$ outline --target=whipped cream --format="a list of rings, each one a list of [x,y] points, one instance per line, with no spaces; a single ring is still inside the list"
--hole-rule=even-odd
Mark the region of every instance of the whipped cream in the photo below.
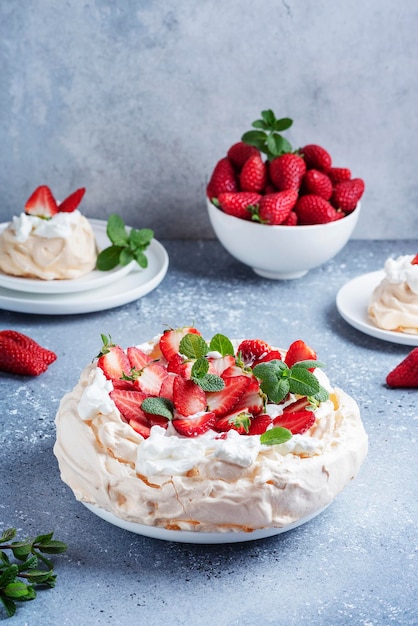
[[[316,409],[316,421],[310,430],[279,445],[270,446],[261,444],[259,435],[240,435],[234,430],[221,434],[211,430],[196,438],[181,437],[170,424],[167,429],[153,425],[149,438],[144,439],[124,421],[109,395],[110,385],[94,363],[86,367],[74,389],[63,397],[56,418],[57,437],[54,448],[63,481],[71,487],[77,499],[97,506],[125,520],[172,529],[213,532],[248,531],[261,528],[285,526],[326,507],[357,473],[367,453],[367,438],[356,402],[342,390],[332,387],[323,372],[315,371],[331,392],[330,398]],[[154,342],[149,342],[148,347],[151,352]]]
[[[49,219],[44,219],[23,213],[13,217],[10,223],[0,236],[0,270],[10,275],[25,277],[38,278],[45,280],[77,278],[91,271],[96,266],[97,254],[96,244],[93,231],[88,221],[79,211],[57,213]]]
[[[384,265],[385,277],[373,291],[368,308],[369,317],[379,328],[411,334],[418,334],[418,265],[410,263],[414,259],[414,255],[405,255],[395,258],[388,258]]]

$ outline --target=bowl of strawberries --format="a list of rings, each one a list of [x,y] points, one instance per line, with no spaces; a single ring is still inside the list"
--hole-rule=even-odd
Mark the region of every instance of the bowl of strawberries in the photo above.
[[[360,201],[366,185],[362,179],[353,177],[350,168],[334,166],[329,152],[320,145],[308,144],[294,151],[283,134],[293,123],[290,118],[277,118],[271,109],[261,112],[261,118],[252,123],[254,129],[244,134],[239,142],[232,145],[225,156],[217,162],[206,187],[208,214],[215,234],[225,249],[239,261],[249,266],[260,276],[272,279],[291,279],[303,276],[310,270],[327,262],[340,252],[350,238],[357,223],[361,207]]]

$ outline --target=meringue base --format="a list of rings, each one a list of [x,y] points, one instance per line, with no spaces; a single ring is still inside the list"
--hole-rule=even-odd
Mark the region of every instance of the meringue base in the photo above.
[[[371,321],[379,328],[390,331],[400,332],[408,334],[418,334],[418,295],[411,290],[407,283],[392,283],[385,277],[378,286],[373,291],[368,308],[368,315]]]

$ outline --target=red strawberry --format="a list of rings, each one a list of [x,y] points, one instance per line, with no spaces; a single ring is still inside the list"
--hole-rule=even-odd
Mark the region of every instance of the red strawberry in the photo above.
[[[176,418],[172,420],[173,426],[180,435],[188,437],[196,437],[206,432],[214,426],[216,418],[213,412],[205,412],[205,413],[190,417]]]
[[[55,361],[57,359],[57,355],[53,352],[43,347],[31,338],[26,335],[14,330],[2,330],[0,333],[0,338],[7,337],[14,341],[24,349],[31,351],[38,356],[48,365]]]
[[[200,333],[196,328],[185,326],[187,327],[183,327],[175,329],[171,329],[164,331],[160,339],[159,344],[160,349],[163,355],[168,363],[175,355],[179,354],[179,348],[181,340],[188,334],[192,333],[195,334],[200,335]]]
[[[269,169],[270,178],[275,186],[279,191],[287,190],[288,189],[299,190],[302,182],[302,179],[306,171],[306,163],[300,155],[292,153],[287,153],[277,157],[270,162]]]
[[[260,363],[269,361],[274,360],[282,360],[282,355],[280,351],[278,350],[270,350],[270,352],[269,352],[255,361],[252,365],[252,367],[254,367]]]
[[[167,374],[166,368],[158,362],[151,362],[143,368],[135,378],[135,385],[139,390],[148,395],[158,396],[163,382]]]
[[[392,388],[418,388],[418,347],[415,348],[387,375],[386,380],[387,385]]]
[[[328,200],[331,198],[333,190],[331,179],[324,173],[318,170],[314,169],[310,169],[305,173],[303,180],[303,193],[314,194],[320,196]]]
[[[260,154],[256,147],[251,146],[241,141],[232,145],[228,151],[227,154],[228,159],[230,160],[237,170],[241,170],[244,164],[250,156],[256,154]]]
[[[258,217],[261,222],[272,225],[280,225],[287,219],[291,211],[295,205],[298,197],[298,192],[295,190],[289,190],[278,192],[274,194],[269,194],[262,197],[259,206]]]
[[[289,347],[284,360],[289,368],[293,366],[297,362],[308,360],[316,360],[317,356],[314,350],[310,347],[302,340],[295,340]]]
[[[283,408],[283,413],[299,412],[300,411],[304,410],[311,405],[307,397],[305,396],[304,396],[300,398],[287,405]]]
[[[179,354],[175,354],[168,363],[167,368],[167,372],[177,374],[183,377],[183,378],[190,379],[191,375],[191,370],[193,365],[192,361],[185,359]]]
[[[102,369],[107,379],[118,379],[122,378],[124,374],[129,376],[131,372],[131,366],[128,357],[121,347],[116,345],[110,345],[105,353],[100,356],[97,362],[97,366]]]
[[[251,378],[252,377],[252,373],[250,370],[246,371],[239,365],[238,364],[234,364],[227,368],[222,372],[222,378],[224,379],[230,377],[239,376],[243,375]]]
[[[265,402],[265,396],[261,391],[259,381],[254,377],[249,379],[247,387],[243,394],[234,407],[234,411],[243,410],[245,409],[254,416],[260,414],[264,410]]]
[[[324,172],[328,172],[331,167],[332,163],[332,159],[329,153],[325,149],[318,145],[314,144],[309,144],[300,150],[306,163],[307,169],[316,169]]]
[[[232,164],[226,156],[216,164],[207,187],[207,195],[210,200],[218,197],[220,193],[238,191],[236,175]]]
[[[252,366],[254,362],[260,359],[271,351],[271,348],[269,344],[263,340],[259,339],[247,339],[242,341],[239,345],[237,349],[237,355],[239,355],[244,364],[248,366]]]
[[[302,225],[308,225],[328,223],[337,220],[344,216],[344,214],[336,211],[336,210],[328,201],[321,197],[313,194],[307,194],[299,198],[295,206],[295,211],[298,217],[298,223]]]
[[[112,384],[114,389],[137,391],[137,389],[133,380],[119,379],[112,379]]]
[[[357,178],[338,183],[335,185],[331,200],[333,206],[342,210],[346,213],[352,212],[356,207],[364,192],[365,187],[364,180]]]
[[[266,165],[258,152],[249,157],[242,168],[240,176],[240,187],[242,191],[260,192],[264,190],[267,180],[267,172]]]
[[[333,184],[345,181],[351,179],[351,170],[348,168],[341,168],[331,167],[327,173]]]
[[[182,416],[188,416],[205,411],[206,407],[206,397],[205,393],[201,387],[191,380],[183,379],[181,376],[177,376],[174,380],[173,387],[173,402],[176,409]]]
[[[80,188],[67,197],[65,200],[58,205],[58,212],[73,212],[79,205],[85,193],[85,188]]]
[[[173,401],[174,391],[173,393],[174,381],[178,375],[174,373],[168,373],[166,377],[165,377],[163,381],[160,389],[159,396],[167,399]]]
[[[0,370],[15,374],[29,376],[37,376],[46,371],[48,367],[48,363],[44,359],[41,350],[35,350],[24,347],[12,338],[5,336],[0,336]]]
[[[248,434],[251,435],[260,435],[264,433],[271,424],[272,422],[270,415],[266,414],[260,414],[253,418],[251,422]]]
[[[221,390],[216,392],[208,392],[206,395],[208,410],[214,412],[218,418],[232,411],[235,405],[243,394],[248,384],[248,376],[241,376],[224,378],[225,387]]]
[[[313,411],[307,410],[300,410],[302,411],[288,412],[274,418],[273,424],[276,428],[278,426],[286,428],[292,432],[292,434],[302,434],[312,427],[315,422],[315,415]]]
[[[241,434],[247,434],[249,431],[251,420],[251,416],[248,410],[244,408],[240,408],[240,409],[228,414],[218,418],[215,423],[214,428],[216,430],[219,432],[226,432],[230,430],[234,430]]]
[[[135,390],[113,389],[109,394],[124,419],[128,422],[131,420],[140,420],[147,424],[148,422],[144,412],[141,408],[141,404],[147,396],[142,392]]]
[[[143,420],[139,418],[135,419],[133,419],[129,420],[129,425],[139,434],[145,439],[149,438],[151,427],[147,420],[145,419]]]
[[[282,225],[291,226],[296,226],[298,223],[298,218],[296,213],[293,209],[283,223],[282,221]]]
[[[209,373],[220,376],[222,375],[224,371],[235,365],[235,357],[231,355],[224,355],[226,356],[216,358],[214,357],[208,357],[209,369]]]
[[[418,254],[412,259],[411,264],[416,265],[414,264],[418,264]]]
[[[250,220],[252,216],[251,207],[258,205],[262,196],[255,192],[247,192],[244,191],[240,192],[228,192],[219,194],[218,201],[221,209],[228,214],[241,219]]]
[[[27,201],[25,205],[25,214],[41,217],[51,217],[57,213],[58,209],[56,201],[49,187],[45,185],[38,187],[32,194]]]
[[[151,360],[149,356],[139,348],[135,346],[130,346],[132,347],[128,347],[126,353],[132,369],[133,368],[136,370],[142,370]]]

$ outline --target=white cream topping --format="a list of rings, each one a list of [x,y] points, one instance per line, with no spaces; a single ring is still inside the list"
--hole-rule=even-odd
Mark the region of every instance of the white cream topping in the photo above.
[[[82,420],[90,420],[99,412],[105,415],[109,415],[115,408],[115,404],[108,394],[113,390],[113,385],[111,381],[107,380],[102,370],[96,367],[90,372],[86,386],[83,391],[78,406],[78,412]]]
[[[53,238],[57,237],[68,239],[72,234],[74,224],[80,223],[81,213],[77,209],[72,212],[57,213],[49,219],[43,219],[36,216],[29,215],[22,213],[18,216],[14,216],[12,220],[12,229],[14,230],[16,239],[19,243],[25,242],[30,235],[37,237]]]
[[[384,269],[388,283],[393,284],[406,283],[411,291],[418,296],[418,264],[411,264],[414,257],[413,255],[404,255],[396,258],[388,258],[385,263]]]

